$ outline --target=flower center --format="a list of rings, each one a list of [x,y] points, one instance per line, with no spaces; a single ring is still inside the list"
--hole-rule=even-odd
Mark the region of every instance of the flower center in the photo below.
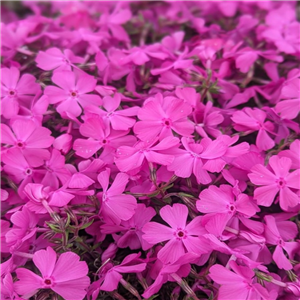
[[[162,121],[162,125],[163,125],[169,128],[171,125],[171,120],[169,119],[163,119]]]
[[[182,238],[184,236],[184,232],[183,231],[179,231],[177,234],[178,236]]]
[[[9,92],[9,96],[14,97],[16,94],[17,93],[13,90],[10,90]]]
[[[285,245],[285,242],[281,239],[278,240],[278,245],[282,247]]]
[[[105,139],[103,139],[102,143],[105,144],[107,143],[107,140]]]
[[[24,143],[22,141],[18,141],[20,142],[17,142],[17,147],[22,148],[24,147]]]
[[[44,282],[46,285],[51,285],[52,283],[51,279],[45,279]]]
[[[32,169],[28,168],[25,170],[25,174],[29,176],[30,175],[32,174]]]
[[[74,98],[78,96],[77,92],[75,91],[71,91],[71,96]]]
[[[228,207],[228,208],[230,212],[234,212],[236,208],[235,207],[233,204],[230,204]]]
[[[279,188],[283,188],[286,184],[286,180],[285,182],[284,178],[280,177],[282,178],[277,179],[276,182]]]
[[[186,238],[186,231],[180,228],[179,227],[175,233],[174,233],[177,239],[182,239]]]

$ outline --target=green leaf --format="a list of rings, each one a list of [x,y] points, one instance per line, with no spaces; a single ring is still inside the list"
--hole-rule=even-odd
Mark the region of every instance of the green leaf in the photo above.
[[[93,220],[85,224],[80,227],[80,231],[82,229],[85,229],[91,225],[94,221],[94,218]]]

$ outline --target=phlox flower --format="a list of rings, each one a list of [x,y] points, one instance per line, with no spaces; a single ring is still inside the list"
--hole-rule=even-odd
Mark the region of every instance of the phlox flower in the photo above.
[[[104,85],[105,85],[113,80],[118,80],[129,73],[131,71],[131,67],[127,64],[122,64],[123,59],[127,57],[126,56],[122,51],[122,50],[112,47],[110,47],[107,52],[107,58],[105,55],[101,50],[98,51],[95,57],[95,61],[98,68],[98,72],[99,74],[103,79],[102,78]]]
[[[236,265],[238,264],[234,261],[230,261],[229,265],[233,272],[229,270],[223,266],[218,264],[214,265],[210,268],[210,272],[209,276],[217,283],[221,285],[219,289],[218,295],[218,299],[221,300],[225,299],[229,300],[233,299],[246,300],[256,299],[257,300],[264,300],[271,299],[269,293],[266,288],[259,284],[255,282],[255,273],[248,267]]]
[[[6,124],[1,124],[1,143],[11,147],[8,150],[15,148],[19,148],[27,161],[33,166],[36,167],[41,166],[45,160],[49,159],[50,155],[49,151],[45,149],[51,146],[54,140],[49,129],[38,125],[30,120],[26,120],[18,119],[12,122],[11,129]]]
[[[129,220],[134,214],[137,207],[137,203],[135,198],[131,195],[123,194],[124,191],[129,180],[129,176],[124,173],[118,173],[115,179],[109,188],[110,169],[107,168],[105,171],[101,172],[98,176],[98,180],[102,187],[103,191],[97,194],[97,196],[101,202],[101,210],[100,212],[103,217],[112,220],[115,224],[119,225],[121,222],[121,220]]]
[[[238,131],[248,131],[252,132],[259,131],[256,139],[256,143],[257,147],[261,150],[267,150],[273,148],[275,144],[274,140],[267,133],[273,133],[273,124],[269,122],[270,121],[265,122],[266,116],[265,112],[257,108],[252,109],[252,108],[247,107],[242,110],[234,112],[231,119],[234,123],[234,128]]]
[[[167,58],[168,54],[164,53],[160,44],[156,43],[158,44],[147,45],[146,47],[133,47],[129,50],[124,50],[124,53],[128,54],[128,56],[122,60],[122,64],[128,64],[126,63],[131,62],[137,65],[143,65],[147,62],[152,58],[160,59],[163,60]]]
[[[50,186],[55,189],[58,189],[60,185],[64,185],[70,178],[71,176],[71,172],[70,172],[65,164],[65,158],[58,150],[54,149],[52,149],[49,159],[45,161],[44,168],[46,171],[40,183],[44,185]]]
[[[171,130],[183,136],[191,136],[194,130],[194,126],[187,118],[193,110],[189,104],[178,98],[169,96],[164,98],[159,92],[155,97],[148,98],[138,113],[138,117],[141,121],[137,122],[134,127],[135,133],[142,141],[151,140],[159,136],[161,138],[173,135]]]
[[[82,111],[82,109],[88,105],[100,105],[102,102],[100,97],[94,94],[87,94],[90,92],[94,91],[97,82],[93,76],[89,75],[82,71],[75,70],[74,72],[70,71],[58,71],[53,74],[52,81],[59,87],[53,86],[46,86],[44,93],[49,97],[49,103],[54,104],[58,104],[56,109],[61,115],[67,112],[70,113],[76,117],[80,115]]]
[[[13,224],[13,227],[9,230],[5,236],[6,241],[7,245],[12,246],[19,240],[26,240],[32,237],[36,232],[36,227],[39,220],[39,218],[25,206],[23,206],[22,210],[16,212],[11,216],[10,220]]]
[[[258,205],[266,206],[269,207],[273,203],[274,199],[279,191],[279,203],[281,208],[285,211],[287,211],[292,208],[299,204],[299,198],[293,189],[300,190],[299,169],[296,170],[290,173],[292,163],[291,159],[284,157],[280,157],[276,155],[270,158],[269,163],[269,169],[260,164],[255,165],[251,170],[251,172],[248,176],[253,184],[260,186],[254,190],[254,199],[256,199]]]
[[[24,189],[24,193],[30,201],[26,205],[31,211],[42,214],[47,212],[52,213],[52,207],[62,207],[66,205],[77,195],[81,195],[85,196],[94,194],[94,190],[84,190],[68,189],[64,186],[56,190],[48,186],[45,186],[41,184],[33,183],[28,183]]]
[[[24,298],[19,297],[15,291],[14,287],[13,280],[11,273],[9,273],[4,276],[1,276],[1,299],[4,300],[24,300]]]
[[[122,6],[121,1],[119,5],[119,2],[115,7],[112,13],[110,15],[106,10],[103,14],[102,12],[98,25],[99,24],[102,31],[109,29],[111,33],[112,37],[120,41],[129,42],[130,40],[128,34],[121,25],[125,23],[129,20],[131,19],[132,15],[131,11],[128,9],[123,9]]]
[[[167,152],[176,156],[175,157],[174,161],[168,166],[168,170],[174,171],[176,175],[183,178],[189,178],[193,173],[196,177],[198,183],[207,184],[211,182],[211,178],[207,170],[211,170],[214,172],[217,167],[221,172],[226,163],[222,160],[218,160],[227,152],[228,146],[219,139],[213,141],[209,138],[203,138],[200,143],[196,143],[191,139],[183,137],[181,140],[184,149],[175,149]],[[208,168],[205,168],[207,164]]]
[[[279,268],[286,270],[291,270],[293,267],[289,259],[285,256],[284,250],[289,256],[291,260],[293,257],[299,250],[299,245],[296,241],[292,241],[297,235],[297,227],[295,223],[288,221],[277,221],[272,215],[268,215],[264,217],[266,223],[265,228],[265,234],[266,240],[268,244],[275,245],[276,247],[273,253],[273,259]]]
[[[38,67],[44,70],[54,70],[60,71],[67,70],[71,71],[71,66],[74,66],[74,63],[83,63],[84,59],[78,56],[75,56],[72,51],[68,49],[64,49],[63,52],[59,49],[54,47],[50,48],[45,51],[39,51],[35,59],[35,63],[36,62]]]
[[[247,227],[251,227],[252,223],[248,224],[245,218],[249,218],[255,215],[259,210],[257,206],[246,194],[240,193],[237,194],[231,186],[227,185],[222,185],[219,187],[212,185],[209,188],[202,191],[199,196],[200,200],[198,200],[196,204],[197,208],[200,212],[205,213],[203,217],[202,224],[205,224],[205,228],[212,233],[210,229],[215,230],[217,226],[223,228],[218,230],[221,232],[229,221],[233,218],[238,218]]]
[[[265,20],[267,25],[266,29],[262,32],[262,36],[275,44],[279,51],[289,54],[299,53],[299,39],[300,37],[299,32],[300,26],[296,19],[295,10],[291,6],[285,3],[276,9],[270,11],[267,15]]]
[[[291,159],[292,163],[291,165],[291,169],[298,169],[300,165],[300,155],[299,157],[300,149],[300,140],[294,140],[290,145],[289,150],[284,150],[278,153],[278,156],[281,157],[286,157],[290,159]]]
[[[288,80],[284,83],[282,88],[280,98],[285,100],[280,101],[276,105],[275,110],[282,118],[291,120],[297,117],[300,111],[300,77],[299,70],[296,69],[289,72],[288,76]]]
[[[208,134],[209,135],[215,138],[221,135],[221,131],[216,126],[223,122],[224,118],[220,112],[213,109],[213,105],[211,101],[208,101],[205,106],[203,103],[199,103],[197,107],[194,112],[194,116],[195,128],[198,134],[203,137],[208,137]]]
[[[113,154],[115,149],[121,144],[126,145],[132,145],[136,141],[135,137],[131,135],[127,135],[129,130],[112,130],[108,125],[107,127],[103,120],[100,116],[89,116],[81,126],[79,130],[82,135],[89,139],[78,139],[74,141],[73,148],[78,156],[85,158],[89,158],[93,155],[99,150],[103,148],[103,152],[100,158]]]
[[[40,272],[41,276],[37,275],[28,269],[23,268],[19,268],[15,271],[19,280],[14,283],[15,291],[24,298],[28,299],[37,293],[39,289],[51,289],[66,300],[82,300],[86,294],[86,290],[90,283],[90,280],[88,276],[88,268],[86,262],[80,261],[80,257],[76,254],[72,252],[66,252],[61,254],[58,259],[55,251],[50,246],[45,250],[40,250],[34,253],[33,258],[33,262]]]
[[[23,190],[27,183],[33,182],[37,179],[38,175],[37,173],[37,169],[32,166],[25,158],[22,153],[20,149],[15,148],[7,152],[2,154],[2,161],[5,165],[4,164],[3,171],[4,171],[11,176],[12,180],[18,184],[20,184],[18,190],[18,194],[23,198]]]
[[[180,141],[176,138],[170,136],[163,139],[155,145],[156,141],[149,143],[141,141],[135,144],[134,147],[122,146],[117,149],[115,159],[115,163],[119,170],[123,172],[127,172],[133,170],[137,171],[142,165],[146,158],[148,162],[160,164],[164,166],[169,165],[174,161],[174,155],[171,155],[162,153],[165,149],[167,153],[169,149],[177,147]]]
[[[5,220],[1,219],[0,223],[1,229],[0,233],[1,251],[3,253],[9,253],[9,246],[6,242],[6,235],[10,230],[10,222]],[[3,210],[3,205],[2,208]]]
[[[138,107],[132,107],[119,110],[118,109],[121,103],[121,96],[119,93],[115,93],[113,97],[109,96],[106,96],[102,99],[103,103],[102,105],[105,110],[100,109],[93,107],[86,107],[85,112],[89,112],[91,113],[100,115],[105,123],[106,125],[110,124],[114,130],[127,130],[131,128],[136,123],[135,119],[129,117],[136,116],[139,109]]]
[[[20,104],[24,105],[28,105],[32,98],[41,91],[40,84],[36,83],[36,79],[33,75],[29,74],[25,74],[20,77],[20,71],[15,67],[11,67],[10,69],[6,68],[2,68],[1,71],[1,115],[8,119],[12,117],[17,115],[19,111]]]
[[[158,253],[157,257],[165,264],[174,262],[186,253],[193,253],[199,256],[204,253],[206,253],[208,249],[204,242],[200,237],[206,232],[201,225],[201,220],[200,216],[195,218],[187,225],[188,209],[184,204],[174,204],[172,207],[168,205],[161,208],[160,215],[164,221],[168,223],[171,227],[166,226],[156,222],[150,222],[144,225],[142,230],[145,234],[141,237],[152,245],[162,242],[168,241],[162,249]]]
[[[106,223],[101,226],[101,230],[103,233],[110,234],[120,232],[122,233],[122,236],[118,238],[117,242],[117,246],[121,248],[126,248],[128,247],[133,250],[138,249],[142,247],[143,250],[147,250],[153,246],[145,241],[142,237],[142,230],[143,226],[147,223],[156,215],[155,210],[151,207],[146,207],[144,204],[140,203],[136,205],[137,207],[133,216],[129,220],[125,221],[122,220],[120,224],[118,225]]]
[[[187,276],[190,272],[191,268],[191,264],[197,260],[197,255],[190,253],[186,253],[174,262],[169,264],[163,264],[160,260],[156,260],[156,261],[150,271],[150,276],[155,280],[144,292],[142,296],[145,298],[149,298],[155,294],[159,291],[163,284],[169,281],[172,282],[176,281],[172,276],[172,274],[176,274],[178,277],[183,278]]]
[[[110,262],[102,267],[99,273],[99,280],[92,283],[89,289],[88,294],[89,299],[96,300],[100,291],[112,291],[117,289],[119,283],[123,278],[121,273],[139,273],[145,270],[147,264],[143,262],[140,258],[140,253],[134,253],[125,257],[123,261],[118,265],[114,265]]]

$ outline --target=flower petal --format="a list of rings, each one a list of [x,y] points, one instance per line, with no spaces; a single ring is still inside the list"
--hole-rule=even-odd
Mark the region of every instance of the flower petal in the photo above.
[[[56,261],[57,256],[55,251],[50,247],[46,247],[48,248],[45,250],[40,250],[34,253],[33,260],[34,263],[40,271],[43,277],[50,277],[52,274]]]
[[[161,216],[163,220],[169,224],[170,226],[176,230],[177,228],[183,229],[186,227],[186,223],[188,214],[188,209],[186,205],[180,204],[174,204],[172,207],[168,205],[161,208],[160,213]]]

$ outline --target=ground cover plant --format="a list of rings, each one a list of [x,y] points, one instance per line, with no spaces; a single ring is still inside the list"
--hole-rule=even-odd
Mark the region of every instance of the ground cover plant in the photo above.
[[[300,251],[299,234],[300,182],[299,178],[300,28],[297,18],[297,2],[263,1],[240,2],[188,1],[61,1],[2,2],[1,15],[1,252],[1,299],[69,300],[124,299],[163,299],[297,300],[300,296]]]

